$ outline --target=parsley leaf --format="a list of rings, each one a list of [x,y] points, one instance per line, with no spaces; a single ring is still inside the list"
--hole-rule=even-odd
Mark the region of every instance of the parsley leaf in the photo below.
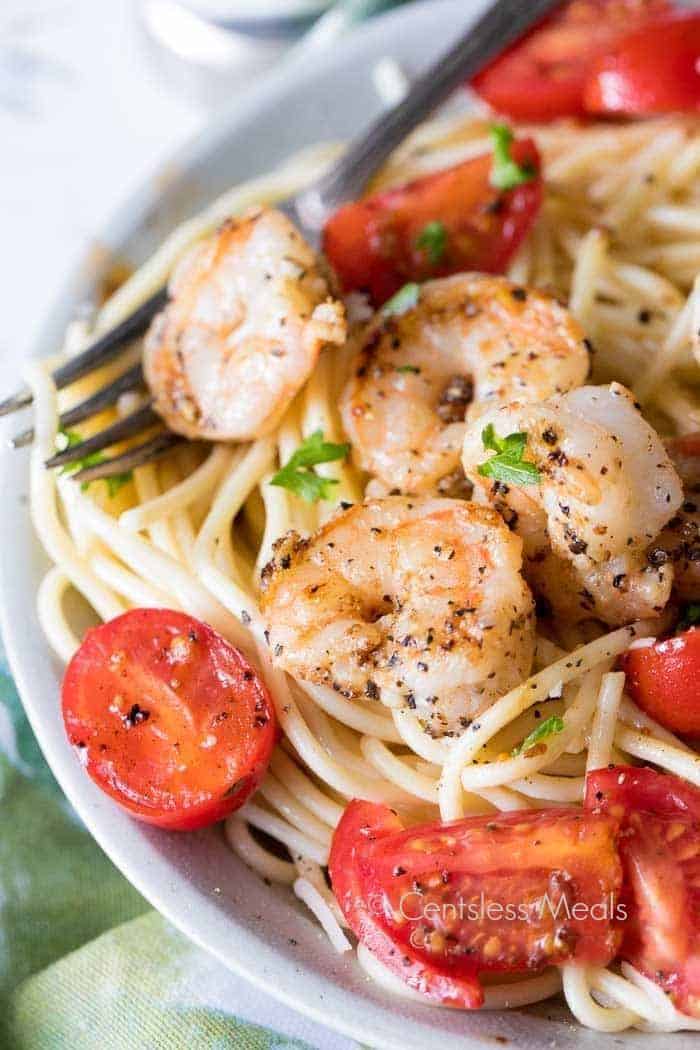
[[[497,453],[478,467],[478,472],[481,476],[490,477],[502,482],[518,485],[537,484],[540,478],[540,472],[534,464],[523,459],[527,437],[525,433],[513,433],[504,438],[498,437],[491,422],[482,430],[482,442],[486,449],[492,450]]]
[[[493,424],[490,423],[482,432],[482,441],[486,449],[492,450],[500,454],[505,453],[511,454],[521,459],[526,445],[526,434],[521,432],[514,433],[504,438],[500,438],[496,433]]]
[[[81,470],[104,462],[107,458],[102,452],[98,451],[87,455],[76,461],[65,465],[60,470],[61,474],[74,474]],[[133,474],[129,471],[97,480],[104,480],[107,485],[109,498],[113,498],[125,484],[132,480]],[[63,451],[67,448],[73,447],[85,440],[76,431],[60,429],[57,436],[57,451]],[[92,482],[83,480],[80,490],[85,491]]]
[[[411,282],[406,284],[395,293],[383,306],[381,311],[384,316],[390,316],[394,315],[399,316],[411,309],[417,304],[420,292],[420,285],[414,282]]]
[[[511,757],[516,757],[522,753],[525,753],[537,744],[550,736],[557,734],[563,731],[564,727],[564,722],[562,718],[558,716],[551,716],[539,725],[523,740],[521,744],[514,748],[511,753]]]
[[[508,190],[532,180],[537,175],[533,165],[520,165],[511,157],[511,147],[513,140],[513,134],[508,126],[500,124],[493,124],[490,129],[490,134],[493,144],[494,161],[490,177],[491,184],[496,188],[502,190]]]
[[[684,607],[681,618],[678,623],[676,629],[676,633],[679,633],[699,624],[700,624],[700,603],[689,603]]]
[[[416,247],[426,252],[429,261],[434,267],[441,261],[445,253],[447,245],[447,232],[444,224],[440,221],[435,220],[427,223],[420,232],[416,240]]]
[[[310,503],[330,499],[332,495],[332,487],[338,483],[337,479],[326,478],[319,475],[312,469],[315,465],[342,459],[348,456],[350,448],[349,444],[336,444],[324,441],[322,430],[317,430],[304,440],[287,462],[273,477],[270,484],[285,488]]]
[[[399,373],[405,373],[420,374],[420,368],[414,365],[406,364],[407,365],[396,366],[395,371]]]
[[[332,489],[338,482],[334,479],[324,478],[312,470],[296,470],[281,469],[271,481],[272,485],[286,488],[308,503],[315,503],[321,500],[330,500],[332,496]]]

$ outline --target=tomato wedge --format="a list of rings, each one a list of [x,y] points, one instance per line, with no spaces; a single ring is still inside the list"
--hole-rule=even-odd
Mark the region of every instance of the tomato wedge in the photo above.
[[[602,965],[613,959],[621,936],[615,920],[622,873],[615,844],[616,822],[612,818],[563,809],[482,817],[406,829],[387,806],[355,800],[347,808],[333,838],[329,867],[333,888],[347,921],[362,943],[386,966],[412,988],[446,1005],[475,1009],[484,1002],[478,974],[532,971],[563,961]]]
[[[682,633],[647,647],[631,649],[622,658],[622,665],[627,677],[627,687],[636,703],[662,725],[676,733],[692,737],[700,737],[700,629],[692,627]]]
[[[593,771],[588,775],[586,783],[586,807],[590,810],[601,810],[610,813],[618,819],[624,819],[626,815],[633,811],[643,812],[664,819],[686,818],[691,822],[700,823],[700,789],[677,776],[658,772],[647,767],[615,766]]]
[[[415,990],[445,1005],[469,1009],[479,1007],[483,1001],[483,992],[476,976],[470,972],[464,975],[441,970],[438,966],[426,964],[422,954],[409,946],[398,947],[390,932],[380,923],[380,902],[370,899],[364,887],[358,862],[366,846],[403,832],[403,824],[388,806],[356,800],[347,806],[334,835],[329,862],[329,872],[333,889],[342,911],[355,935],[388,969]]]
[[[503,192],[490,184],[494,156],[490,153],[342,207],[330,219],[325,228],[323,242],[325,252],[340,279],[345,291],[360,290],[369,292],[375,305],[381,305],[405,283],[471,270],[492,273],[502,273],[533,224],[542,202],[542,182],[539,176]],[[535,145],[529,138],[512,143],[510,155],[518,165],[539,173],[540,161]],[[439,231],[439,242],[429,240],[429,230]]]
[[[664,989],[680,1011],[700,1018],[700,790],[677,777],[645,768],[619,766],[592,772],[587,778],[586,807],[591,811],[608,813],[621,821],[623,829],[619,844],[625,872],[623,904],[629,915],[620,955]]]
[[[691,112],[700,110],[700,15],[688,14],[657,21],[624,37],[608,52],[598,58],[590,71],[584,93],[584,107],[591,113],[642,115],[675,112]]]
[[[275,714],[267,688],[242,654],[208,626],[180,612],[161,609],[135,609],[89,631],[65,672],[62,690],[62,712],[67,733],[92,779],[135,818],[172,830],[189,830],[217,822],[242,805],[259,784],[266,770],[276,738]]]
[[[521,120],[549,121],[558,117],[584,115],[584,94],[590,70],[595,60],[615,46],[621,36],[670,10],[667,0],[570,0],[487,66],[472,82],[472,86],[495,110]]]

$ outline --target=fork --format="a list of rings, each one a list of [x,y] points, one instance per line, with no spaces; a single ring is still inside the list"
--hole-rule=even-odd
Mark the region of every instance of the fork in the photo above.
[[[475,75],[490,60],[562,1],[550,0],[497,0],[438,61],[416,79],[404,99],[385,113],[361,137],[357,138],[323,177],[297,195],[275,205],[293,221],[307,241],[317,247],[327,218],[342,204],[359,196],[375,172],[412,129],[434,111],[459,84]],[[121,474],[158,458],[186,439],[167,430],[149,400],[134,411],[85,440],[73,443],[45,461],[48,468],[77,464],[90,455],[93,461],[72,475],[77,481],[88,482]],[[143,334],[156,314],[168,303],[167,288],[163,288],[146,300],[128,317],[53,372],[53,381],[60,390],[117,357],[125,345]],[[70,427],[117,403],[123,393],[145,389],[141,364],[136,364],[86,399],[60,415],[60,428]],[[161,429],[122,454],[94,461],[94,454],[152,430],[158,425]],[[33,395],[25,387],[0,403],[0,417],[31,405]],[[9,444],[16,449],[30,443],[34,437],[32,427],[16,435]]]

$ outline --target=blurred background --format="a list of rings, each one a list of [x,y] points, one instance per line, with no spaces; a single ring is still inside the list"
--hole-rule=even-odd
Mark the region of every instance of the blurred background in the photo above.
[[[0,334],[0,390],[16,385],[16,362],[31,344],[67,273],[88,250],[99,256],[102,247],[93,237],[113,211],[147,176],[157,170],[167,179],[167,159],[223,107],[234,106],[247,86],[290,57],[293,47],[328,48],[355,23],[401,0],[172,0],[2,0],[0,7],[0,140],[4,145],[0,179],[0,197],[8,279],[12,276],[12,294],[7,296]]]

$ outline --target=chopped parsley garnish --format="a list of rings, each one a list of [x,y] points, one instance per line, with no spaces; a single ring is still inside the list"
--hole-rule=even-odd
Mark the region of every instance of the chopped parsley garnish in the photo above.
[[[440,221],[435,220],[428,223],[423,227],[416,240],[416,247],[425,252],[431,265],[435,266],[439,264],[445,254],[447,243],[447,232],[444,224]]]
[[[317,430],[304,440],[287,462],[271,479],[271,485],[285,488],[309,503],[330,499],[332,487],[338,484],[337,480],[320,476],[312,469],[316,465],[346,458],[350,449],[349,444],[336,444],[324,441],[322,430]]]
[[[89,467],[104,463],[108,458],[100,450],[87,455],[76,461],[64,465],[60,470],[60,474],[73,474]],[[129,471],[96,480],[104,480],[107,485],[109,497],[113,498],[125,484],[132,480],[133,472]],[[58,431],[56,445],[58,452],[80,444],[84,439],[75,431],[62,429]],[[80,490],[85,491],[92,482],[83,480]]]
[[[420,368],[413,365],[408,364],[404,365],[396,366],[395,371],[399,373],[405,373],[420,374]]]
[[[418,283],[411,282],[406,284],[395,293],[384,305],[381,312],[385,316],[399,316],[411,309],[417,304],[420,292],[420,287]]]
[[[564,722],[562,718],[558,716],[551,716],[539,725],[516,747],[511,751],[511,756],[515,757],[530,750],[534,746],[553,735],[560,733],[564,728]]]
[[[687,630],[689,628],[700,624],[700,603],[690,603],[683,608],[681,619],[678,622],[676,629],[677,633]]]
[[[520,165],[511,157],[511,148],[513,141],[513,133],[507,125],[495,124],[490,127],[490,134],[493,144],[493,165],[490,177],[491,184],[496,188],[502,190],[508,190],[532,180],[537,175],[533,165]]]
[[[482,431],[482,442],[486,449],[492,450],[497,453],[478,467],[478,474],[505,483],[520,485],[537,484],[540,478],[540,472],[534,464],[523,459],[527,438],[525,433],[513,433],[504,438],[498,437],[492,424],[488,424]]]

